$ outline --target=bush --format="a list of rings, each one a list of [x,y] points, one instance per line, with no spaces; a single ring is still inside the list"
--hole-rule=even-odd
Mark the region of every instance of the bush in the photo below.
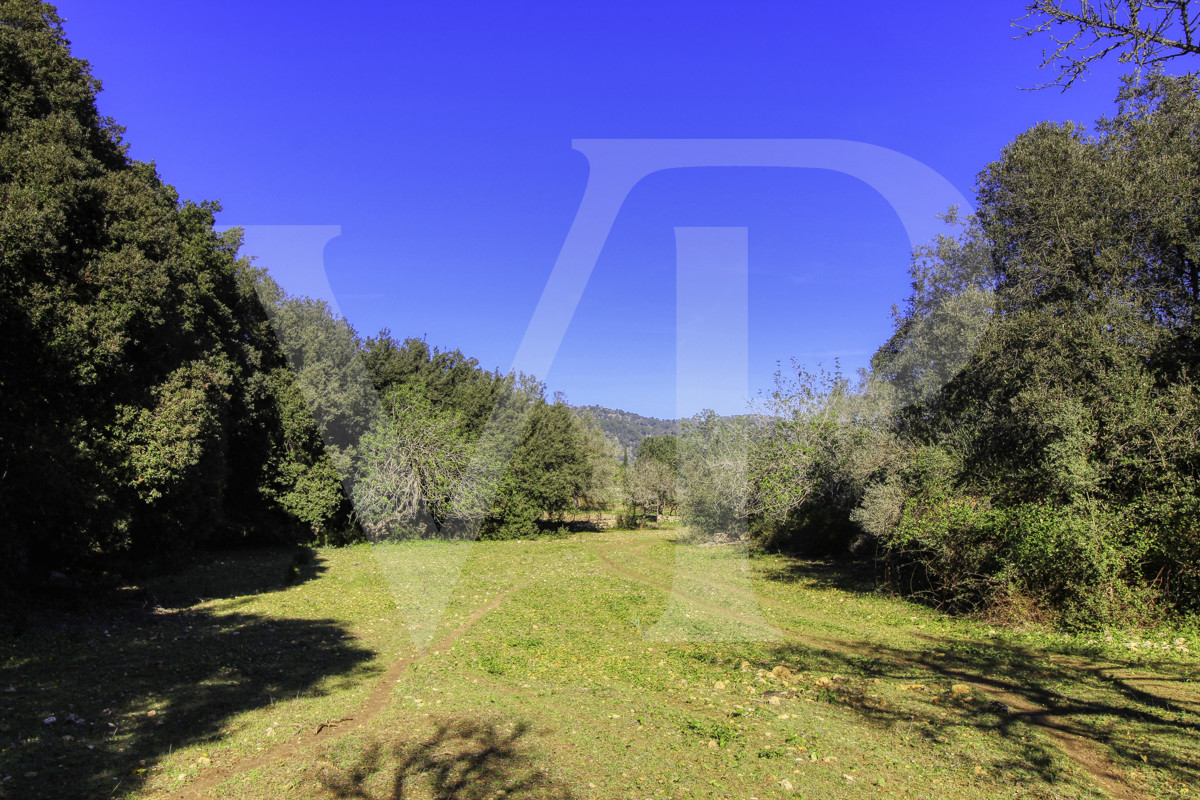
[[[944,494],[915,497],[906,504],[898,526],[885,541],[894,551],[894,562],[904,577],[901,587],[933,598],[954,611],[985,610],[1000,605],[1011,605],[1014,597],[1026,597],[1071,628],[1128,621],[1131,614],[1142,615],[1154,596],[1141,580],[1141,567],[1151,540],[1129,522],[1129,515],[1094,504],[1066,506],[1031,504],[995,508],[989,498]]]
[[[997,515],[985,498],[953,496],[937,493],[911,499],[906,505],[897,526],[883,541],[892,552],[891,566],[897,573],[902,590],[930,597],[956,611],[976,609],[987,603],[1004,584],[1000,576],[999,543],[994,535]]]
[[[537,536],[540,531],[538,523],[542,513],[541,509],[532,499],[518,492],[508,492],[501,498],[494,509],[494,515],[486,519],[480,529],[480,539],[501,540],[531,538]]]
[[[1138,505],[1141,516],[1154,521],[1148,537],[1145,578],[1158,597],[1165,601],[1175,613],[1200,616],[1200,488],[1194,478],[1176,487],[1176,492],[1147,499]]]

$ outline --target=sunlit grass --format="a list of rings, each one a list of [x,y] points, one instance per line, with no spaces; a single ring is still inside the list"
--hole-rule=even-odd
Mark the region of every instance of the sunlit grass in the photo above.
[[[1198,661],[1185,632],[1128,632],[1065,635],[1033,628],[1013,630],[953,618],[876,590],[868,572],[779,556],[749,556],[735,546],[695,548],[680,560],[671,531],[624,531],[532,542],[481,542],[471,546],[405,543],[322,550],[306,563],[283,551],[228,554],[186,574],[150,583],[128,601],[99,606],[66,625],[44,625],[2,644],[0,791],[14,797],[155,797],[195,788],[206,796],[253,797],[512,797],[991,797],[1001,793],[1037,797],[1103,797],[1097,764],[1135,793],[1167,797],[1196,792],[1200,751]],[[671,614],[717,626],[724,610],[729,633],[768,632],[751,640],[692,641],[659,635]]]

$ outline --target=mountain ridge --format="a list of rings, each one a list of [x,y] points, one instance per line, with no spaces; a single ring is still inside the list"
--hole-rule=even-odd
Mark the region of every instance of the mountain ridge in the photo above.
[[[679,420],[668,420],[646,416],[618,409],[614,409],[598,405],[572,406],[575,413],[587,413],[595,419],[603,431],[615,437],[621,445],[629,448],[631,452],[635,451],[639,443],[647,437],[679,433]]]

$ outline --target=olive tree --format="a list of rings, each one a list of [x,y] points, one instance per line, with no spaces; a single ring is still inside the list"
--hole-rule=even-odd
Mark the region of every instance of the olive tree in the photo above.
[[[470,447],[459,431],[459,420],[452,413],[435,409],[424,394],[410,387],[400,387],[384,398],[385,417],[361,439],[360,465],[355,490],[356,512],[373,538],[401,532],[421,535],[439,530],[454,509],[454,493],[470,462]]]

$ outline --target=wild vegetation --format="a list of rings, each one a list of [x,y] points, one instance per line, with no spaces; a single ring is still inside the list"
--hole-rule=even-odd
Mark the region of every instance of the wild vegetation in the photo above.
[[[448,519],[484,536],[530,535],[538,520],[598,495],[612,472],[594,452],[610,447],[587,420],[575,417],[531,377],[488,372],[458,351],[441,351],[415,339],[397,341],[386,331],[366,340],[321,302],[285,294],[266,272],[238,256],[239,234],[213,230],[217,204],[182,202],[151,165],[130,160],[118,126],[96,111],[98,84],[84,62],[71,56],[60,21],[48,4],[10,0],[0,7],[0,253],[0,328],[7,341],[0,358],[0,512],[7,523],[0,551],[6,611],[18,605],[24,588],[53,572],[78,580],[101,580],[211,545],[277,542],[344,542],[379,534],[442,532]]]
[[[1196,75],[1168,76],[1154,64],[1195,51],[1189,3],[1111,3],[1076,14],[1049,0],[1032,3],[1033,32],[1075,27],[1145,68],[1126,79],[1113,114],[1092,126],[1043,123],[1020,135],[979,176],[974,214],[948,209],[946,234],[913,252],[911,296],[895,312],[893,333],[859,376],[794,365],[747,415],[664,421],[601,408],[574,409],[533,376],[489,370],[465,354],[385,331],[365,337],[321,301],[290,295],[240,252],[240,233],[213,229],[218,204],[182,201],[151,165],[131,159],[119,126],[96,111],[98,82],[72,53],[53,7],[33,0],[0,0],[0,635],[0,797],[374,797],[883,796],[1176,797],[1200,790],[1196,642],[1200,613],[1200,90]],[[1049,57],[1067,86],[1095,61],[1073,36]]]
[[[975,214],[948,211],[948,233],[913,253],[913,290],[867,372],[852,380],[838,371],[781,375],[755,414],[725,419],[708,412],[678,423],[601,410],[576,413],[532,376],[487,371],[465,354],[382,332],[366,339],[322,302],[287,295],[266,272],[238,255],[239,233],[214,231],[215,203],[182,202],[151,165],[130,160],[119,126],[96,112],[97,81],[70,50],[52,7],[26,0],[6,0],[0,32],[1,327],[8,345],[0,359],[0,506],[9,531],[0,546],[8,606],[52,572],[73,581],[101,581],[216,544],[352,542],[364,538],[519,538],[561,528],[567,511],[625,508],[627,521],[678,512],[698,536],[749,536],[762,547],[875,559],[890,585],[952,610],[1036,613],[1074,626],[1198,613],[1200,593],[1200,398],[1197,394],[1198,234],[1200,107],[1196,78],[1149,71],[1127,79],[1113,115],[1093,126],[1041,124],[1019,136],[979,176]],[[1035,4],[1051,25],[1072,23],[1056,4]]]
[[[1200,155],[1200,100],[1194,79],[1153,74],[1125,83],[1115,116],[1100,121],[1093,132],[1076,125],[1040,125],[1017,138],[979,177],[977,213],[971,219],[948,218],[960,231],[916,252],[912,295],[896,318],[895,333],[873,358],[871,371],[853,385],[842,376],[800,376],[799,391],[783,384],[769,402],[781,418],[749,457],[765,469],[752,491],[765,495],[760,533],[774,542],[865,548],[882,555],[898,584],[954,609],[1037,607],[1072,624],[1104,623],[1139,615],[1195,613],[1200,592],[1200,523],[1197,487],[1200,422],[1197,333],[1200,314],[1194,165]]]

